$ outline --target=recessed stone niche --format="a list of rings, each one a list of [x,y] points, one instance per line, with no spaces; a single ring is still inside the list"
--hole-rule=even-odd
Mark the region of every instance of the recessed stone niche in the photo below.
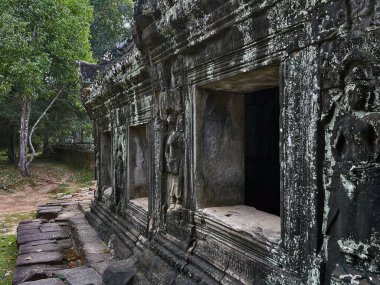
[[[271,231],[280,232],[280,198],[279,123],[280,117],[278,67],[266,67],[262,71],[258,70],[207,84],[197,89],[195,101],[195,139],[195,187],[197,198],[197,209],[212,208],[215,215],[223,211],[223,207],[241,205],[234,210],[245,209],[249,206],[256,208],[244,211],[245,221],[250,214],[252,219],[257,219],[258,215],[256,213],[260,212],[260,216],[268,215],[268,219],[271,219]],[[234,222],[239,223],[238,217]],[[240,222],[244,223],[244,219]]]
[[[135,126],[129,128],[128,149],[128,186],[127,188],[129,199],[133,199],[145,197],[147,201],[148,193],[149,180],[148,171],[148,151],[147,132],[145,124],[144,126]]]

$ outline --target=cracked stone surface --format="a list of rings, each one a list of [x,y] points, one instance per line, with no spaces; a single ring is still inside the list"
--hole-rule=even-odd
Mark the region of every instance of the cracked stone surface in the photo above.
[[[64,258],[62,253],[58,251],[43,251],[39,252],[35,252],[24,254],[20,254],[17,258],[16,262],[16,266],[23,266],[35,264],[43,264],[52,265],[63,264],[63,260]]]
[[[100,285],[104,283],[101,275],[109,265],[113,263],[110,251],[104,242],[100,240],[95,230],[90,226],[81,209],[90,209],[84,204],[80,206],[71,204],[65,205],[61,205],[47,205],[38,207],[38,212],[41,219],[37,219],[28,221],[24,221],[19,224],[18,231],[19,254],[17,258],[14,284],[30,284],[43,285],[47,284],[58,285],[64,284],[81,285],[89,285],[87,284]],[[80,267],[68,268],[71,263],[66,259],[65,250],[75,248],[85,259],[84,261],[85,265]]]

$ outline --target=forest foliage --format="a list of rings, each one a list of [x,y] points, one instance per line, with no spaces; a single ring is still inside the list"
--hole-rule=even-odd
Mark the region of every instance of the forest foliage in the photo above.
[[[80,100],[79,92],[80,88],[77,62],[81,60],[92,62],[98,61],[105,52],[130,35],[133,4],[131,0],[5,0],[0,2],[0,149],[6,150],[11,161],[18,160],[22,168],[27,171],[27,153],[34,149],[31,140],[37,148],[61,141],[72,141],[86,133],[91,138],[91,123]],[[38,122],[33,138],[31,131]]]

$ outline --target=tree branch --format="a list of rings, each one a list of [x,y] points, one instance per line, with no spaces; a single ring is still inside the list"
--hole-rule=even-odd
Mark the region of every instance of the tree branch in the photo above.
[[[64,89],[62,88],[57,94],[46,108],[38,119],[34,124],[29,134],[29,145],[32,151],[32,154],[30,159],[27,163],[27,167],[29,167],[30,164],[33,160],[36,155],[35,149],[32,143],[32,137],[35,130],[37,126],[41,120],[46,114],[49,109],[51,108],[54,103],[58,98],[63,91]]]

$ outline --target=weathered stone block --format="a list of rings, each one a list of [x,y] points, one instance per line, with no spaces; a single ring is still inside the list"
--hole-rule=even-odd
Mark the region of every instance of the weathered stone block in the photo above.
[[[20,254],[17,258],[16,262],[16,266],[22,266],[36,264],[40,264],[53,265],[62,264],[63,262],[63,258],[64,258],[62,253],[58,251],[50,251],[48,252],[34,252],[26,254]]]
[[[132,258],[133,259],[119,261],[111,263],[106,269],[103,274],[103,281],[105,285],[119,284],[122,285],[132,285],[134,276],[136,274],[137,270],[135,266],[136,260]]]
[[[54,276],[62,278],[70,285],[86,285],[90,284],[95,285],[101,285],[103,284],[101,276],[93,269],[91,268],[81,267],[77,267],[79,268],[68,269],[56,271],[54,272]]]

